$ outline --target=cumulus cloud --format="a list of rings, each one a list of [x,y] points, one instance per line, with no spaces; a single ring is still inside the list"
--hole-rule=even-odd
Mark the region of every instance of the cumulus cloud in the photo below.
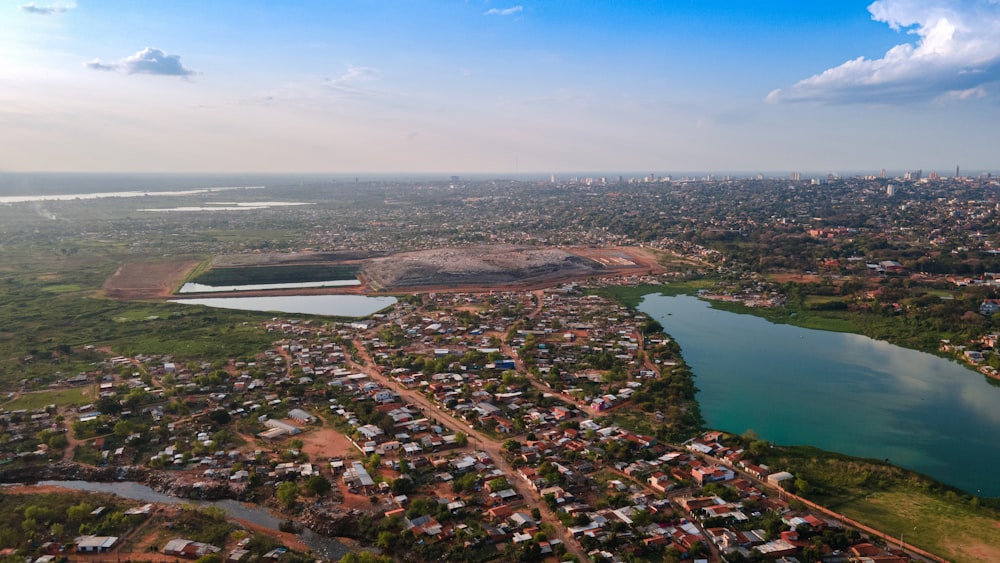
[[[963,100],[984,97],[1000,78],[1000,0],[877,0],[868,7],[873,20],[887,24],[892,29],[916,36],[915,44],[907,43],[896,45],[878,59],[859,57],[800,81],[789,87],[772,91],[766,98],[771,102],[814,102],[834,104],[867,103],[898,103],[940,100]]]
[[[492,8],[483,13],[486,15],[494,15],[507,16],[516,14],[523,11],[523,5],[517,5],[507,8]]]
[[[129,74],[145,74],[187,77],[197,73],[184,67],[181,63],[179,55],[168,55],[159,49],[147,47],[135,54],[111,63],[103,63],[98,60],[83,63],[86,67],[94,70],[111,71],[117,71]]]
[[[33,3],[30,3],[19,6],[20,10],[27,13],[41,15],[51,15],[63,13],[73,9],[77,6],[73,3],[67,4],[37,5]]]

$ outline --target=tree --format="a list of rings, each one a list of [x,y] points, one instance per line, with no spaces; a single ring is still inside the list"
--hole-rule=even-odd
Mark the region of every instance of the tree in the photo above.
[[[294,504],[298,495],[298,487],[295,482],[287,481],[282,483],[278,486],[276,494],[278,499],[281,504],[290,509]]]
[[[455,435],[455,442],[457,446],[462,447],[466,446],[468,443],[468,436],[463,432],[457,432]]]
[[[331,491],[331,484],[327,479],[320,475],[312,475],[304,484],[303,488],[310,496],[319,496]]]
[[[229,423],[231,419],[231,416],[227,410],[219,408],[221,409],[212,410],[209,414],[209,418],[219,426],[223,426]]]

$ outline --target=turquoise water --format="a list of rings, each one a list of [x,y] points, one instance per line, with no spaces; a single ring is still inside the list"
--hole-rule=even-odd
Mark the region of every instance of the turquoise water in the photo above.
[[[888,460],[974,494],[1000,496],[997,464],[1000,460],[1000,387],[992,385],[983,376],[949,360],[856,335],[819,331],[769,323],[761,318],[711,309],[708,303],[689,296],[648,295],[638,308],[661,322],[682,348],[684,358],[695,373],[699,401],[706,426],[740,434],[750,428],[766,440],[788,445],[810,445],[851,455]]]

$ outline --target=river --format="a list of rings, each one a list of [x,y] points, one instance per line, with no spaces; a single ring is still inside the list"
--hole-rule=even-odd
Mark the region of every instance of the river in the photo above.
[[[820,331],[771,323],[758,317],[712,309],[708,303],[691,296],[671,296],[647,295],[638,308],[662,323],[666,331],[681,345],[684,358],[696,375],[701,411],[708,427],[738,433],[751,429],[766,440],[785,445],[808,445],[860,457],[883,459],[980,496],[1000,496],[1000,481],[994,477],[1000,454],[1000,390],[979,374],[949,360],[857,335]]]
[[[191,504],[199,506],[213,506],[221,509],[228,515],[269,529],[278,530],[282,519],[263,508],[228,499],[210,501],[186,499],[163,494],[143,484],[135,482],[99,482],[64,480],[38,482],[38,486],[52,486],[80,491],[110,493],[125,498],[146,502],[166,504]],[[345,545],[332,538],[327,538],[305,527],[300,534],[302,539],[315,553],[328,560],[338,560],[351,551]]]

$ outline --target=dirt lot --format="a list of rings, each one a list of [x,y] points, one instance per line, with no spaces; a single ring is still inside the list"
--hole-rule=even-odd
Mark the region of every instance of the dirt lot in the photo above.
[[[331,429],[321,428],[304,433],[298,436],[303,442],[302,451],[308,455],[312,461],[318,464],[324,464],[332,457],[360,459],[361,454],[343,434]]]
[[[106,296],[114,298],[123,299],[151,299],[171,297],[174,291],[194,268],[199,264],[195,261],[185,260],[132,263],[123,265],[105,283],[103,288]]]

